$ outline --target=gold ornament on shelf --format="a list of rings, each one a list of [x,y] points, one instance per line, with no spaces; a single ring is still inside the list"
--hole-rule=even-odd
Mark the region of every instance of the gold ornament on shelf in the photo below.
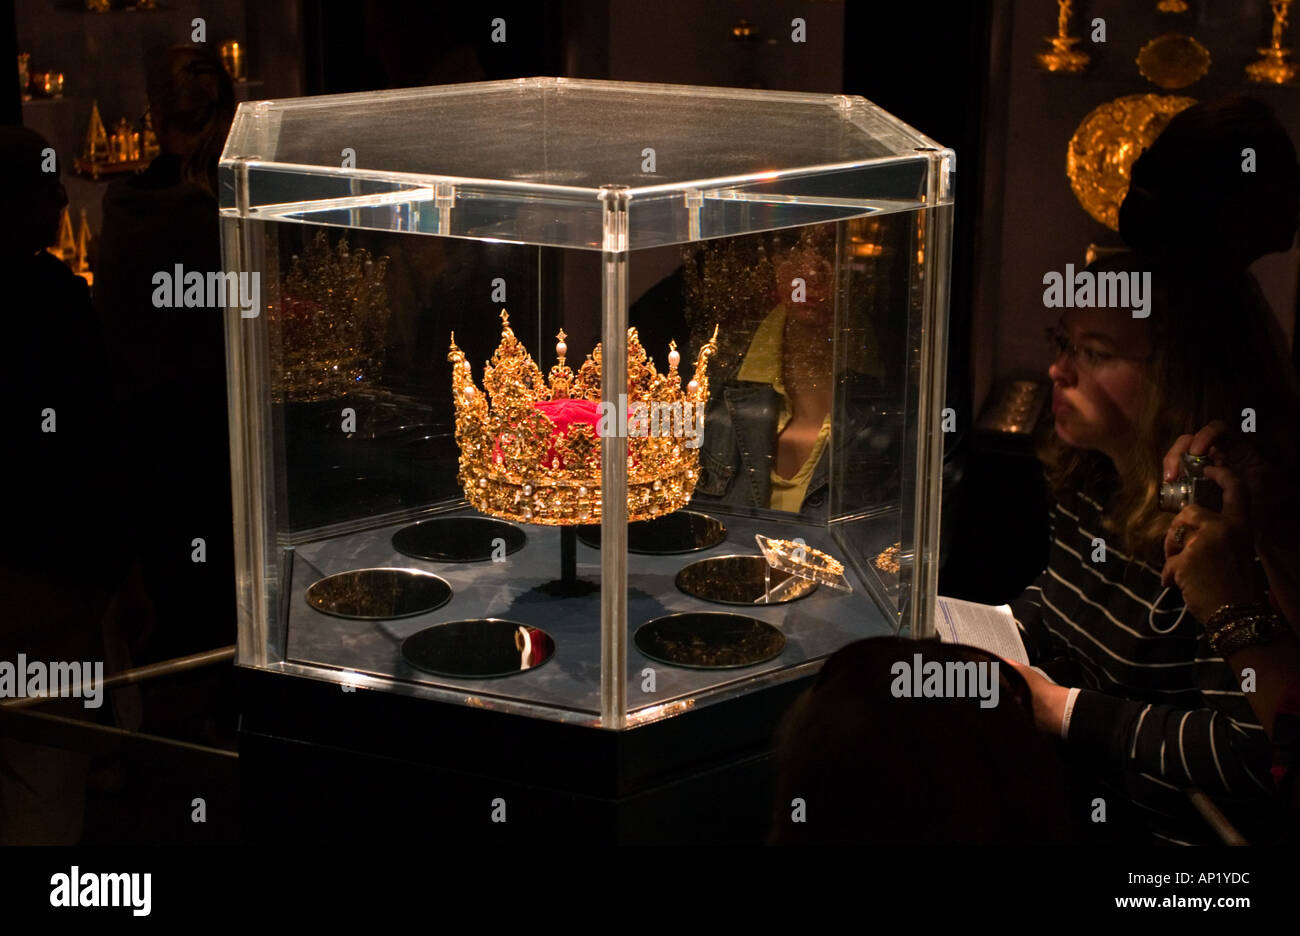
[[[46,249],[64,263],[70,267],[74,266],[76,259],[76,241],[73,230],[69,209],[66,205],[61,213],[56,244]]]
[[[90,281],[92,277],[90,259],[92,248],[92,237],[88,220],[86,207],[81,207],[79,217],[79,223],[75,243],[74,260],[71,266],[74,273]]]
[[[1282,46],[1282,38],[1287,26],[1291,0],[1272,0],[1271,4],[1273,19],[1270,46],[1256,50],[1261,53],[1262,58],[1246,66],[1247,77],[1253,82],[1260,83],[1283,84],[1290,82],[1296,77],[1296,66],[1289,61],[1291,50]]]
[[[1074,47],[1080,42],[1080,37],[1069,36],[1069,24],[1072,12],[1072,0],[1058,0],[1058,35],[1045,38],[1052,48],[1037,54],[1036,59],[1040,67],[1050,72],[1078,73],[1084,70],[1090,62],[1090,56]]]
[[[386,333],[390,314],[385,285],[388,257],[373,260],[366,249],[350,250],[345,237],[332,249],[325,231],[319,231],[300,257],[294,255],[290,270],[279,290],[279,304],[268,306],[273,399],[277,401],[306,402],[341,398],[371,386],[382,371]]]
[[[1207,73],[1211,64],[1210,51],[1194,38],[1183,34],[1169,33],[1153,39],[1143,46],[1136,59],[1141,75],[1160,87],[1167,89],[1179,89],[1195,83]]]
[[[158,146],[147,110],[143,122],[143,127],[139,131],[125,118],[119,119],[111,134],[106,131],[97,103],[93,102],[87,133],[82,155],[74,161],[74,172],[95,179],[108,175],[138,172],[147,167],[149,160],[158,154]]]
[[[1196,102],[1194,98],[1149,94],[1123,96],[1098,106],[1083,119],[1068,144],[1066,170],[1073,192],[1083,208],[1095,219],[1112,230],[1118,230],[1119,208],[1129,189],[1131,166],[1144,149],[1150,146],[1175,115]]]
[[[92,163],[108,162],[110,157],[109,139],[96,101],[93,101],[91,114],[82,156],[85,161]]]
[[[233,39],[219,43],[219,53],[223,66],[233,81],[241,81],[244,77],[244,49],[238,41]]]
[[[683,391],[677,369],[681,356],[672,342],[667,373],[660,376],[642,346],[635,328],[628,329],[627,394],[616,404],[601,404],[601,347],[599,343],[575,374],[568,366],[564,331],[557,334],[557,361],[547,380],[510,327],[507,312],[502,310],[502,338],[483,374],[484,394],[474,383],[471,366],[452,337],[449,354],[455,410],[455,435],[460,450],[459,479],[469,504],[487,515],[529,524],[570,525],[601,521],[601,432],[614,431],[613,422],[627,416],[627,520],[647,520],[676,510],[688,504],[698,479],[698,449],[685,442],[703,438],[702,412],[708,397],[708,361],[717,349],[717,330],[699,352],[693,376]],[[610,413],[625,403],[632,413]]]
[[[142,119],[141,140],[142,158],[147,161],[151,161],[160,154],[160,145],[152,124],[151,110],[146,109]]]

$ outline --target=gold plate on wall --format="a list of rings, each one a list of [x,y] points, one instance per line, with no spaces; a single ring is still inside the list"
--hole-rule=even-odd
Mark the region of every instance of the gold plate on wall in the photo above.
[[[1131,166],[1144,149],[1150,146],[1175,115],[1196,102],[1194,98],[1168,95],[1142,94],[1120,97],[1098,106],[1083,119],[1068,144],[1066,170],[1073,192],[1083,208],[1095,219],[1112,230],[1118,230],[1118,210],[1128,190]]]
[[[1153,39],[1143,46],[1136,59],[1141,75],[1164,89],[1176,89],[1188,86],[1196,82],[1208,72],[1211,62],[1209,50],[1194,38],[1185,34],[1169,33]]]

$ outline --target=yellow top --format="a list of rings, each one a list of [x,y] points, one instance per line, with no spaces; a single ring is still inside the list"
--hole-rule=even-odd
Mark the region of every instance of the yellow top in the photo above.
[[[739,380],[770,384],[782,399],[782,410],[778,420],[777,435],[784,430],[792,415],[792,404],[783,384],[782,371],[784,326],[786,321],[786,310],[784,304],[777,306],[756,329],[737,376]],[[774,465],[770,474],[771,486],[770,509],[797,512],[801,509],[809,481],[830,436],[831,418],[829,412],[825,417],[817,439],[808,457],[795,475],[788,479],[777,474]]]

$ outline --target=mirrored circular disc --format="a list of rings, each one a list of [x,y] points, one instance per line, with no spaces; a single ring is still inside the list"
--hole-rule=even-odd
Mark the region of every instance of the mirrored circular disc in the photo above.
[[[554,654],[555,644],[550,635],[539,628],[501,619],[476,619],[450,622],[426,628],[407,638],[401,645],[401,652],[405,660],[418,669],[441,675],[466,678],[485,678],[509,676],[537,667],[546,662]]]
[[[693,511],[680,510],[650,520],[633,522],[628,525],[628,552],[655,555],[666,555],[690,552],[711,548],[726,538],[726,526],[720,521],[708,515]],[[601,540],[600,525],[583,525],[578,527],[578,538],[586,545],[599,549]]]
[[[447,603],[452,598],[452,590],[446,581],[436,575],[418,570],[395,568],[376,568],[349,571],[329,576],[314,583],[307,589],[306,600],[316,610],[339,617],[368,620],[383,620],[414,616],[431,611]]]
[[[817,589],[816,583],[770,567],[762,555],[735,555],[702,559],[685,566],[678,572],[675,581],[679,590],[694,597],[715,603],[746,605],[787,603],[806,596]],[[769,593],[770,601],[762,602],[765,593]],[[765,571],[770,571],[770,577],[765,577]],[[793,577],[792,583],[783,584]]]
[[[633,637],[638,649],[650,659],[682,667],[707,669],[744,667],[764,662],[777,656],[784,650],[785,638],[779,629],[756,618],[725,612],[690,612],[656,618],[641,626]]]
[[[495,551],[499,555],[509,555],[523,548],[527,538],[525,532],[517,526],[503,521],[485,517],[461,516],[435,518],[419,522],[398,531],[392,536],[392,544],[395,550],[407,556],[436,562],[470,562],[491,560]]]

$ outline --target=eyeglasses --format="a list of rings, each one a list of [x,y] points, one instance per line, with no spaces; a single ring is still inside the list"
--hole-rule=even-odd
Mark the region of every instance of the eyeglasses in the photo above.
[[[1067,355],[1075,366],[1083,371],[1090,372],[1103,368],[1117,360],[1127,360],[1145,362],[1150,361],[1150,356],[1127,355],[1104,351],[1074,344],[1067,333],[1057,325],[1046,329],[1045,335],[1051,360],[1055,363],[1063,354]]]

